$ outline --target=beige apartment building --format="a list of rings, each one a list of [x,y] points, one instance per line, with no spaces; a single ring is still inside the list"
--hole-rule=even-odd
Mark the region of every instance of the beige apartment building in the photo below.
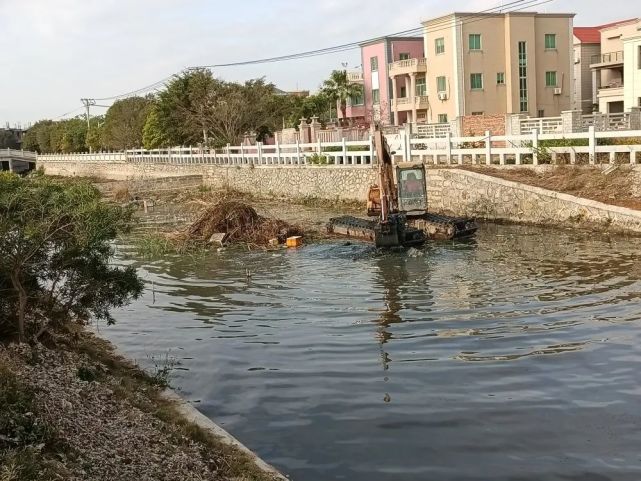
[[[641,52],[635,50],[635,46],[639,44],[639,35],[641,35],[641,19],[632,19],[623,22],[600,28],[601,42],[601,49],[600,54],[593,57],[591,63],[593,78],[593,102],[598,105],[599,112],[609,114],[622,113],[629,110],[633,107],[639,106],[639,101],[635,94],[637,80],[635,73],[641,66]]]
[[[533,117],[556,116],[573,107],[574,74],[573,59],[573,14],[544,14],[532,12],[512,12],[501,14],[456,13],[424,22],[424,49],[427,63],[426,80],[429,99],[426,116],[428,122],[446,122],[466,115],[525,114]]]

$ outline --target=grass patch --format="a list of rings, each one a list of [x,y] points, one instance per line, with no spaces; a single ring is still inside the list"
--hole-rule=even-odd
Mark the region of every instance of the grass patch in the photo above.
[[[177,253],[175,245],[164,235],[160,233],[149,233],[135,239],[134,244],[138,255],[146,259],[156,259],[168,255]]]

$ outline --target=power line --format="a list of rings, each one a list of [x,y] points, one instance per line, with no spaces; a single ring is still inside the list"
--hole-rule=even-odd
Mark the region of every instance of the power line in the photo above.
[[[451,19],[447,17],[429,27],[417,27],[382,36],[372,37],[367,39],[326,48],[292,54],[245,61],[189,67],[146,86],[114,96],[101,98],[90,99],[96,101],[111,101],[142,94],[157,89],[173,78],[188,70],[221,68],[271,63],[308,58],[342,52],[359,48],[361,44],[373,41],[383,37],[394,37],[433,33],[450,29],[452,25]],[[458,23],[458,25],[465,25],[486,19],[487,15],[520,11],[529,8],[553,2],[555,0],[514,0],[494,7],[476,12]],[[59,117],[60,118],[83,108],[83,106]]]
[[[218,68],[268,63],[312,57],[316,56],[342,52],[348,50],[359,48],[360,44],[375,40],[382,37],[378,36],[363,40],[326,48],[286,55],[260,59],[238,62],[208,65],[189,67],[187,70],[210,68]],[[97,101],[106,101],[118,99],[143,93],[153,89],[159,87],[182,72],[171,75],[149,85],[135,90],[114,96],[102,98],[96,98]],[[475,16],[486,13],[497,13],[511,6],[517,6],[525,3],[527,8],[536,4],[540,0],[513,0],[513,1],[477,12]],[[392,37],[422,33],[426,30],[423,26],[410,29],[386,35]],[[435,25],[435,26],[448,24],[449,20],[444,20]]]

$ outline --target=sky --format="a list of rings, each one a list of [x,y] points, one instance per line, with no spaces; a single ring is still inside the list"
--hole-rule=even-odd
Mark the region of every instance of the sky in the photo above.
[[[455,11],[478,12],[501,5],[500,0],[207,0],[0,0],[0,30],[4,45],[0,67],[0,125],[32,122],[45,118],[57,118],[72,111],[71,116],[82,113],[80,98],[111,97],[149,85],[189,66],[206,65],[284,55],[349,43],[418,27],[422,21]],[[347,63],[348,69],[360,66],[360,55],[357,49],[339,53],[277,63],[216,69],[213,74],[227,80],[243,80],[264,76],[283,90],[309,89],[316,90],[329,73]],[[576,13],[574,25],[584,26],[641,16],[641,8],[636,0],[555,0],[535,8],[539,11]],[[95,107],[92,113],[103,113],[106,109]]]

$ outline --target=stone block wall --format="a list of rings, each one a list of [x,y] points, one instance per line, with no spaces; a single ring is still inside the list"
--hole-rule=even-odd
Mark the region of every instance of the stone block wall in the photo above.
[[[38,161],[37,168],[43,168],[47,175],[89,177],[101,179],[118,180],[151,179],[155,178],[178,177],[188,175],[202,175],[205,171],[205,164],[191,164],[133,163],[121,161],[112,162],[106,161],[83,161]]]
[[[331,199],[366,201],[369,186],[377,183],[378,174],[376,168],[366,167],[308,166],[261,166],[249,167],[208,166],[204,179],[204,184],[216,188],[229,188],[261,195],[275,195],[293,198],[312,197]]]
[[[428,169],[428,192],[431,210],[455,215],[533,224],[566,226],[571,225],[606,228],[610,231],[635,232],[641,233],[641,211],[610,205],[544,189],[460,169]]]

